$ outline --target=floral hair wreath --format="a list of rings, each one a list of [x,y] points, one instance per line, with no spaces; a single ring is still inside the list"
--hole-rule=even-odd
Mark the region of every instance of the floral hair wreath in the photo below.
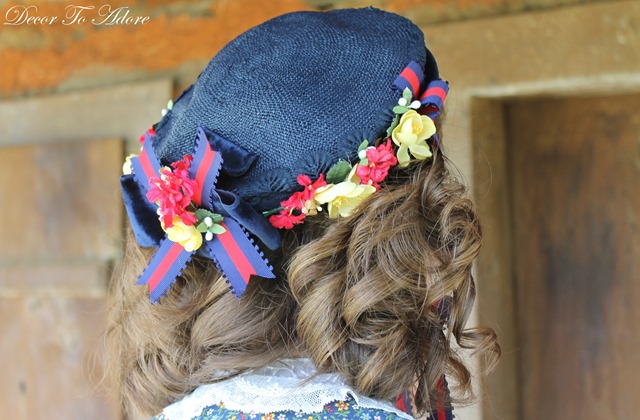
[[[302,223],[307,216],[314,216],[326,206],[330,218],[347,217],[367,197],[379,189],[393,166],[406,167],[412,159],[422,160],[432,157],[432,152],[426,140],[433,138],[437,140],[434,119],[439,113],[448,90],[448,84],[438,79],[430,82],[422,92],[424,73],[419,64],[412,61],[400,74],[392,86],[403,93],[393,110],[394,117],[386,132],[386,139],[373,146],[365,139],[358,149],[359,161],[353,165],[343,160],[334,164],[326,174],[321,174],[314,182],[307,175],[298,175],[298,183],[304,188],[281,203],[280,207],[260,214],[233,193],[217,188],[217,178],[224,164],[223,157],[211,143],[226,144],[246,163],[239,172],[246,173],[253,162],[252,157],[226,140],[200,127],[193,153],[167,167],[161,166],[151,144],[156,132],[152,126],[140,139],[142,146],[140,155],[129,155],[123,168],[124,178],[132,177],[143,195],[158,214],[160,226],[164,234],[150,263],[137,281],[138,285],[149,284],[150,300],[155,303],[166,293],[196,252],[213,260],[226,278],[233,293],[240,298],[252,275],[274,279],[273,269],[255,244],[251,233],[272,249],[279,247],[279,237],[273,227],[288,229]],[[126,205],[135,232],[138,219],[133,209]],[[173,104],[171,100],[162,116],[171,110]]]
[[[316,216],[326,203],[330,218],[347,217],[366,198],[379,189],[393,166],[407,167],[412,157],[419,161],[432,157],[432,152],[426,140],[436,136],[436,128],[433,120],[437,117],[448,90],[448,84],[439,79],[430,82],[421,96],[419,94],[424,75],[420,66],[415,62],[411,62],[394,82],[394,87],[403,91],[402,96],[393,110],[395,116],[386,133],[386,140],[378,141],[376,146],[369,146],[369,140],[364,140],[358,148],[359,162],[353,165],[343,159],[332,166],[326,175],[322,174],[313,182],[307,175],[298,175],[298,182],[304,189],[291,195],[287,200],[281,202],[278,208],[264,212],[273,226],[282,229],[291,229],[298,224],[302,224],[307,216]]]

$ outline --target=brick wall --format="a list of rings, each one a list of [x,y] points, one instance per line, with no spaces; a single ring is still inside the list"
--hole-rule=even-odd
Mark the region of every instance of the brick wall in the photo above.
[[[258,23],[283,13],[299,10],[320,10],[371,5],[402,14],[423,25],[560,7],[607,0],[323,0],[182,0],[169,2],[165,0],[107,0],[99,2],[80,0],[17,1],[13,0],[0,5],[0,20],[7,24],[23,7],[36,6],[29,9],[29,16],[58,16],[57,21],[49,24],[0,25],[0,99],[58,91],[65,91],[159,77],[171,77],[177,81],[177,91],[189,85],[213,54],[235,36]],[[90,19],[104,20],[98,15],[99,6],[129,7],[129,16],[149,16],[147,23],[136,25],[92,25]],[[64,25],[66,6],[96,6],[81,13],[88,21]]]

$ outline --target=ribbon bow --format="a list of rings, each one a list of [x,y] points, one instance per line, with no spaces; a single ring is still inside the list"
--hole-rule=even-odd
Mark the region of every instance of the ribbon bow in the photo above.
[[[279,235],[266,219],[233,193],[215,188],[220,171],[236,176],[246,172],[256,158],[222,138],[199,127],[192,161],[187,176],[197,184],[191,199],[196,207],[220,214],[223,218],[219,224],[225,232],[206,236],[203,245],[196,250],[188,251],[180,243],[171,241],[166,233],[159,242],[157,251],[136,284],[149,284],[151,302],[155,303],[164,295],[196,252],[213,260],[227,279],[233,293],[239,298],[245,290],[252,274],[274,279],[273,270],[245,230],[249,230],[270,248],[275,250],[279,245]],[[161,166],[152,146],[153,133],[147,133],[144,138],[141,155],[131,158],[131,165],[135,182],[141,191],[135,194],[130,191],[132,186],[123,180],[123,191],[125,195],[125,202],[138,242],[142,245],[149,243],[150,238],[157,237],[159,223],[153,228],[147,227],[149,211],[142,215],[141,206],[135,199],[145,199],[141,193],[149,191],[151,178],[159,176]],[[223,167],[223,152],[230,164]],[[159,208],[157,204],[151,202],[154,212]]]
[[[413,97],[420,102],[420,106],[424,107],[426,115],[434,120],[439,114],[449,89],[447,82],[440,79],[436,79],[429,82],[424,90],[421,90],[425,77],[421,66],[416,61],[411,61],[395,80],[393,87],[401,91],[408,88],[411,92]]]

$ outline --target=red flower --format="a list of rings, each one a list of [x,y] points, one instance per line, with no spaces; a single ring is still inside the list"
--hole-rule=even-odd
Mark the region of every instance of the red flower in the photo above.
[[[303,219],[307,216],[302,211],[305,201],[303,197],[304,192],[296,192],[288,199],[281,202],[282,210],[277,214],[270,216],[269,221],[275,227],[279,229],[292,229],[295,224],[303,223]]]
[[[139,137],[139,142],[142,143],[144,142],[146,134],[148,134],[153,137],[156,133],[155,134],[155,129],[153,125],[147,130],[147,132],[143,134]]]
[[[291,212],[289,209],[285,208],[278,214],[270,216],[269,220],[271,224],[275,227],[279,229],[291,229],[297,224],[301,224],[306,216],[307,215],[303,213],[298,209],[293,209]]]
[[[305,191],[301,192],[297,192],[293,194],[290,198],[284,201],[280,202],[281,206],[288,211],[292,211],[295,209],[302,210],[306,201],[305,196]]]
[[[184,180],[189,178],[189,174],[188,174],[191,163],[193,161],[193,157],[194,156],[190,155],[183,156],[183,160],[172,163],[171,166],[174,168],[173,173],[179,178]]]
[[[166,228],[172,227],[174,217],[179,216],[185,225],[192,225],[196,223],[197,219],[194,214],[186,210],[191,202],[192,197],[198,186],[197,181],[190,179],[188,173],[193,156],[184,156],[182,161],[174,162],[171,166],[175,169],[164,168],[160,171],[161,177],[154,176],[149,179],[150,188],[146,195],[148,200],[159,205],[159,211],[162,222]]]
[[[366,156],[368,161],[368,165],[358,165],[356,169],[356,174],[361,180],[361,184],[373,185],[377,191],[380,187],[379,183],[383,181],[387,176],[390,167],[396,165],[398,161],[395,155],[394,156],[390,138],[385,143],[380,145],[375,148],[371,147],[366,149]]]
[[[325,179],[324,174],[321,174],[316,181],[312,183],[311,179],[305,175],[298,175],[297,180],[299,184],[305,187],[300,198],[304,201],[312,199],[314,195],[316,189],[327,185]]]
[[[327,185],[323,174],[322,173],[314,183],[307,175],[298,175],[297,180],[300,185],[304,187],[304,190],[293,194],[286,200],[281,202],[282,209],[279,214],[270,216],[269,221],[275,227],[281,229],[292,229],[294,225],[302,223],[310,206],[316,206],[313,200],[316,189]]]

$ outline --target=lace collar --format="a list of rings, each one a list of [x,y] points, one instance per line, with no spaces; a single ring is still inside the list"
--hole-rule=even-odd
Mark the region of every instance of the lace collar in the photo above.
[[[196,390],[179,401],[165,408],[163,412],[166,419],[171,420],[191,419],[198,416],[205,407],[222,402],[226,408],[246,412],[264,413],[291,410],[296,412],[313,413],[322,412],[325,405],[334,401],[338,401],[353,397],[360,407],[384,410],[395,414],[404,419],[414,418],[396,408],[390,403],[376,400],[362,396],[346,385],[338,374],[322,374],[314,376],[316,372],[314,365],[309,359],[285,359],[263,368],[241,374],[233,378],[212,384],[200,386]]]

